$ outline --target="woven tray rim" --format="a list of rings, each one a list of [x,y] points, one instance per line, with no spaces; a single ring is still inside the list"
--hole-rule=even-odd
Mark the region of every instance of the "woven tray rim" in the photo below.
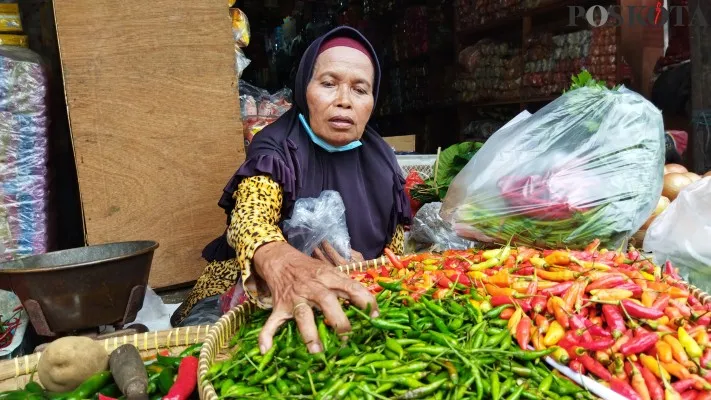
[[[210,328],[202,346],[199,358],[198,375],[198,388],[200,399],[205,400],[218,400],[219,398],[213,385],[205,378],[215,358],[226,345],[237,330],[258,308],[254,303],[248,302],[234,308],[224,315]],[[385,257],[339,267],[342,272],[349,273],[356,271],[363,271],[369,268],[390,264]],[[711,295],[692,285],[688,285],[690,293],[703,304],[711,303]]]

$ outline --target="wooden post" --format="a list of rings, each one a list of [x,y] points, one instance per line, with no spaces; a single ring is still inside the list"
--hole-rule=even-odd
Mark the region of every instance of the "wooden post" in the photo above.
[[[692,72],[691,82],[692,92],[693,126],[689,141],[692,158],[692,170],[697,173],[704,173],[711,170],[711,28],[707,25],[711,24],[711,2],[707,0],[689,0],[688,4],[691,22],[690,31],[691,56]]]

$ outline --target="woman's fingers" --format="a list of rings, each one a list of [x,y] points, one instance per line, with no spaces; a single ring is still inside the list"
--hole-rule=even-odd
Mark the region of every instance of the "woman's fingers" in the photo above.
[[[273,338],[278,330],[290,317],[288,313],[274,309],[261,331],[258,338],[259,346],[261,353],[264,354],[273,346]]]
[[[343,311],[340,303],[335,293],[324,287],[322,292],[317,294],[316,295],[314,300],[323,314],[325,318],[337,334],[341,334],[351,331],[351,326],[349,320]]]
[[[306,345],[309,352],[312,353],[317,353],[322,351],[322,345],[319,338],[313,311],[310,305],[305,302],[296,304],[292,313],[297,324],[297,326]]]
[[[333,263],[324,253],[321,249],[317,248],[315,248],[313,252],[312,257],[319,260],[327,263],[333,265]]]
[[[364,259],[363,255],[359,252],[352,249],[351,250],[351,261],[354,262],[360,262],[364,261]]]
[[[374,296],[362,285],[360,283],[342,275],[337,273],[327,274],[323,279],[325,285],[330,289],[336,292],[341,297],[349,300],[358,307],[364,310],[370,307],[371,313],[371,317],[377,317],[379,313],[377,302]]]
[[[344,259],[332,245],[327,241],[322,241],[321,247],[326,255],[331,261],[335,266],[347,265],[348,261]]]

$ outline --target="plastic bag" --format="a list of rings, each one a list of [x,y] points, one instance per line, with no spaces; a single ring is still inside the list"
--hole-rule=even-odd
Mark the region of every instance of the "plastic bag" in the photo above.
[[[339,193],[335,191],[326,190],[321,193],[318,198],[303,198],[296,200],[290,220],[285,221],[282,230],[290,245],[310,256],[313,252],[322,242],[327,240],[340,255],[346,260],[350,260],[350,237],[347,229],[344,203]]]
[[[477,243],[469,240],[458,237],[450,224],[441,219],[439,214],[442,204],[439,202],[424,204],[419,210],[415,216],[410,231],[410,235],[409,239],[416,243],[416,251],[440,252],[449,249],[463,250],[475,247]]]
[[[48,138],[49,119],[46,98],[48,86],[44,69],[39,56],[30,50],[18,47],[0,47],[0,262],[20,257],[48,252],[50,235],[49,196],[49,175],[47,167],[49,149]]]
[[[265,90],[254,86],[242,80],[239,81],[240,103],[240,108],[243,126],[243,132],[245,148],[247,148],[255,135],[265,127],[273,122],[277,119],[292,107],[291,99],[292,93],[290,89],[286,88],[280,90],[272,94]]]
[[[247,58],[242,49],[250,44],[250,27],[248,19],[245,13],[238,8],[231,8],[230,12],[232,20],[232,27],[235,44],[235,64],[238,78],[241,78],[243,72],[252,61],[248,58]]]
[[[242,304],[248,300],[247,294],[244,290],[242,282],[242,278],[240,277],[236,285],[233,286],[223,294],[220,296],[219,301],[220,308],[222,313],[226,313],[233,308],[237,306]]]
[[[707,292],[711,292],[711,235],[711,177],[706,177],[684,188],[677,197],[652,223],[646,233],[644,241],[644,247],[645,251],[651,252],[656,263],[660,265],[669,260],[678,268],[683,279]]]
[[[444,219],[453,223],[455,230],[460,236],[484,242],[506,242],[511,239],[517,244],[548,248],[582,248],[598,237],[605,246],[615,247],[640,228],[656,206],[663,184],[664,134],[661,113],[648,101],[638,94],[624,88],[615,91],[598,88],[585,87],[568,92],[535,114],[519,122],[507,125],[493,135],[453,181],[445,198],[442,213]]]

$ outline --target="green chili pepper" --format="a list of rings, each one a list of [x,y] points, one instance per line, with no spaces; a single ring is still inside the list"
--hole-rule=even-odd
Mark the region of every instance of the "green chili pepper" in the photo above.
[[[231,389],[235,384],[235,382],[231,379],[225,379],[227,380],[223,381],[220,387],[220,391],[221,397],[226,397],[229,392]]]
[[[444,321],[438,318],[437,317],[434,321],[435,326],[440,332],[444,334],[451,335],[451,332]]]
[[[508,400],[516,400],[520,397],[523,392],[525,388],[522,384],[521,386],[517,387],[513,392],[507,399]]]
[[[408,364],[389,370],[389,374],[396,374],[413,373],[425,370],[430,364],[426,362],[414,362],[409,364]]]
[[[507,394],[515,385],[515,380],[511,377],[506,379],[502,385],[501,384],[500,396],[503,396]]]
[[[396,354],[398,359],[400,359],[403,357],[404,353],[403,347],[401,345],[397,340],[390,338],[386,338],[385,345],[386,348],[390,350]]]
[[[543,380],[538,387],[538,391],[543,392],[549,391],[553,382],[553,375],[548,375],[547,377],[543,379]]]
[[[82,400],[91,398],[111,381],[112,377],[111,373],[108,371],[104,371],[91,377],[84,382],[76,389],[68,394],[65,400]]]
[[[377,361],[382,361],[388,359],[383,354],[379,354],[375,353],[376,354],[367,354],[360,358],[360,360],[356,363],[356,367],[358,367]]]
[[[397,384],[402,386],[406,386],[410,389],[416,389],[425,386],[425,384],[414,378],[409,376],[399,376],[393,378],[392,381]]]
[[[476,398],[477,400],[481,400],[483,396],[484,390],[483,381],[482,381],[480,372],[478,368],[475,367],[471,369],[471,372],[474,378],[474,382],[476,386]]]
[[[448,313],[445,309],[422,296],[421,300],[422,302],[428,310],[441,317],[453,317],[452,315]]]
[[[401,395],[396,397],[396,399],[403,399],[401,400],[410,399],[416,399],[425,397],[437,391],[448,379],[443,379],[434,382],[430,384],[424,386],[420,388],[411,390]]]
[[[491,374],[491,391],[492,399],[495,400],[499,400],[501,396],[501,390],[500,383],[498,375],[498,373],[495,369]]]
[[[449,322],[448,326],[452,331],[456,331],[460,329],[464,323],[464,320],[460,318],[457,318]]]
[[[447,353],[451,351],[450,347],[427,345],[417,345],[408,347],[406,351],[411,354],[426,354],[435,356]]]
[[[510,336],[509,332],[504,330],[500,333],[494,336],[489,337],[486,341],[485,346],[486,347],[494,347],[500,344],[505,338]]]
[[[380,280],[376,283],[384,289],[393,292],[399,292],[403,289],[402,285],[401,280],[396,281],[392,282],[385,282],[381,280]]]
[[[164,367],[171,367],[177,369],[182,359],[181,357],[174,357],[164,356],[160,354],[157,354],[156,363],[157,364]]]
[[[259,371],[263,371],[266,366],[269,365],[273,358],[276,351],[277,346],[273,345],[264,355],[261,360],[257,368]]]
[[[167,367],[159,374],[157,384],[158,388],[162,393],[167,394],[173,385],[175,380],[176,372],[173,368]]]
[[[546,349],[535,351],[528,351],[518,350],[513,352],[513,356],[518,359],[526,361],[535,360],[548,355],[557,349],[554,347]]]
[[[225,398],[241,398],[245,396],[262,392],[262,389],[257,387],[242,385],[244,384],[234,384],[227,393],[222,396]]]
[[[29,381],[25,386],[24,390],[31,393],[42,393],[45,391],[44,390],[40,384],[34,381]]]
[[[193,355],[193,356],[198,355],[201,349],[202,345],[202,343],[197,343],[188,347],[179,354],[179,357],[182,358]]]
[[[117,384],[113,383],[111,383],[100,390],[97,394],[100,394],[109,397],[113,398],[117,398],[121,396],[122,394],[120,389]]]
[[[283,368],[278,369],[276,373],[267,378],[260,382],[260,384],[264,385],[268,385],[276,382],[277,379],[284,375],[287,371],[286,367],[281,367]]]
[[[489,323],[492,327],[501,328],[507,328],[508,322],[508,320],[500,319],[495,319],[491,321],[489,321]]]
[[[504,310],[508,308],[513,307],[513,305],[509,304],[506,304],[495,307],[484,314],[484,318],[488,320],[497,319],[503,311]]]

